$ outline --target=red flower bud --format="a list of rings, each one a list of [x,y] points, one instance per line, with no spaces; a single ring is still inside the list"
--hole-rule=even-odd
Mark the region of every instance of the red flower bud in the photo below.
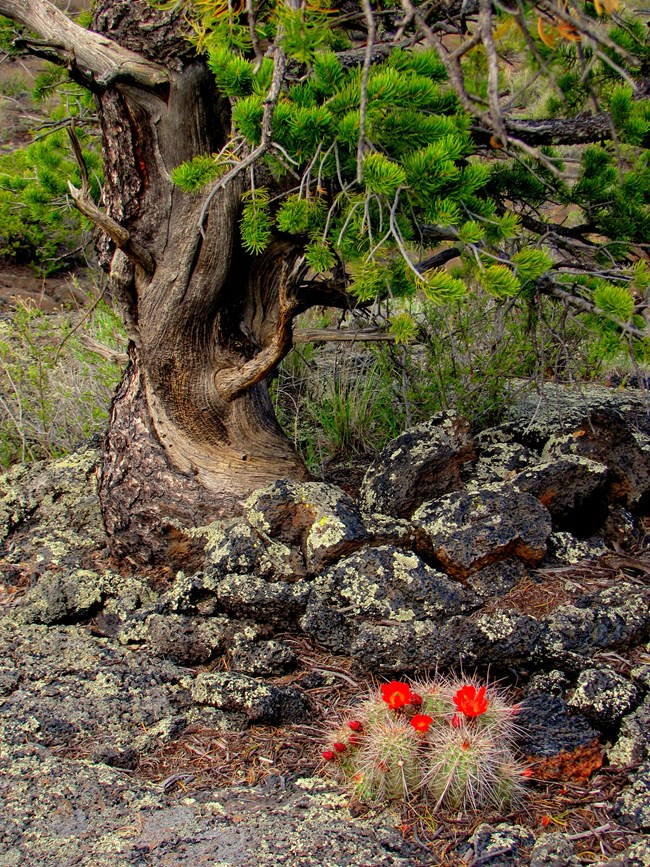
[[[411,698],[410,702],[411,706],[415,707],[419,707],[422,703],[422,697],[415,693],[411,693]]]
[[[531,778],[533,775],[532,769],[528,768],[526,768],[521,771],[521,775],[526,778]]]
[[[344,752],[346,750],[346,746],[344,743],[340,742],[336,742],[332,745],[336,751],[340,753]]]
[[[451,719],[451,723],[453,727],[458,728],[462,727],[463,723],[463,721],[460,715],[456,713],[455,713]]]
[[[348,739],[348,744],[351,746],[358,746],[361,741],[361,740],[358,736],[353,734]]]
[[[331,761],[334,760],[335,756],[334,752],[333,752],[329,750],[324,750],[321,754],[323,758],[327,761]]]
[[[468,740],[465,740],[461,745],[463,750],[467,750],[470,749],[471,744],[470,743]]]
[[[352,731],[357,732],[361,732],[363,728],[362,722],[355,720],[348,722],[349,727]]]
[[[548,827],[551,821],[551,817],[548,815],[544,815],[541,820],[541,823],[543,827]]]

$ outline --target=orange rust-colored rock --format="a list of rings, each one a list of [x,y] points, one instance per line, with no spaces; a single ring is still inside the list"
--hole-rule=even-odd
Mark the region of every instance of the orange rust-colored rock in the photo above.
[[[603,758],[600,745],[598,739],[594,739],[591,743],[581,746],[570,752],[562,752],[555,756],[539,759],[533,756],[527,757],[526,761],[533,769],[533,774],[536,779],[547,780],[569,781],[579,783],[586,783],[594,772],[602,766]]]

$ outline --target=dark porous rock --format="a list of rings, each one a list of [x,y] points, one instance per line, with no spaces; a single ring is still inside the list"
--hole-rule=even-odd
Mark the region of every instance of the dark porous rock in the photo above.
[[[650,759],[650,696],[648,696],[642,705],[633,712],[623,718],[617,740],[607,753],[610,766],[618,768],[634,767]]]
[[[9,695],[16,690],[20,682],[21,678],[20,672],[11,659],[0,659],[0,697]]]
[[[620,503],[629,508],[637,505],[650,490],[650,439],[647,435],[634,430],[629,421],[617,412],[605,409],[593,411],[575,430],[551,437],[544,448],[543,457],[548,459],[566,455],[580,456],[605,464],[609,470],[608,481],[608,495],[611,501]]]
[[[371,538],[371,545],[391,545],[407,549],[411,549],[415,546],[416,531],[410,521],[378,513],[366,513],[363,518]]]
[[[412,522],[422,531],[423,537],[420,543],[424,555],[435,558],[449,574],[461,580],[466,579],[471,574],[496,561],[516,557],[532,565],[539,563],[546,553],[546,541],[552,530],[550,514],[533,495],[518,491],[506,483],[470,492],[455,492],[423,505],[413,515]]]
[[[49,624],[76,622],[87,618],[100,607],[105,595],[105,581],[103,576],[93,571],[84,569],[77,569],[70,572],[64,571],[50,571],[40,576],[35,586],[27,592],[16,615],[19,622]]]
[[[622,867],[648,867],[650,864],[650,840],[644,839],[632,845],[624,854],[622,863]],[[609,861],[605,863],[609,866]]]
[[[526,566],[519,560],[513,559],[507,559],[489,565],[467,577],[467,585],[478,594],[485,598],[504,595],[519,584],[523,580],[530,578],[530,573]]]
[[[227,624],[217,619],[205,619],[172,614],[162,615],[154,614],[147,618],[145,625],[147,645],[154,655],[168,659],[179,665],[190,666],[204,663],[222,650],[227,632]]]
[[[517,720],[520,731],[517,740],[519,748],[533,765],[533,773],[536,778],[587,780],[592,772],[603,764],[598,741],[598,733],[581,714],[570,714],[567,705],[560,697],[542,693],[528,694],[521,705]]]
[[[553,460],[546,460],[516,475],[511,482],[520,490],[533,494],[548,510],[557,526],[583,535],[593,532],[603,523],[605,516],[605,507],[602,493],[608,477],[607,467],[590,459],[574,455],[564,455]]]
[[[299,547],[303,553],[308,571],[317,572],[325,565],[359,548],[371,538],[364,524],[357,505],[351,497],[336,486],[313,482],[300,483],[287,480],[281,480],[252,494],[245,504],[246,517],[252,526],[263,534],[286,545]]]
[[[503,668],[521,663],[522,659],[529,659],[538,644],[541,628],[537,619],[529,615],[525,615],[515,610],[501,610],[490,614],[482,614],[475,618],[473,625],[478,632],[474,644],[474,649],[478,659],[494,666]],[[450,633],[450,639],[454,637]]]
[[[510,442],[494,442],[479,446],[479,458],[475,464],[467,464],[463,466],[462,476],[468,489],[476,489],[496,482],[512,480],[516,475],[539,461],[539,454],[518,443]]]
[[[548,554],[546,560],[546,565],[575,565],[590,560],[595,560],[604,555],[611,553],[600,537],[595,536],[585,539],[579,539],[566,530],[553,532],[548,538]]]
[[[222,609],[232,616],[244,619],[250,618],[259,622],[267,623],[286,624],[303,613],[307,604],[311,587],[305,582],[288,583],[284,582],[270,582],[253,575],[230,575],[214,588],[215,595]]]
[[[222,710],[244,713],[249,721],[262,722],[271,724],[303,722],[310,717],[309,704],[301,691],[295,687],[277,686],[260,681],[239,673],[223,672],[203,672],[198,674],[192,686],[192,697],[197,703],[209,705]]]
[[[276,640],[256,641],[247,639],[242,635],[229,650],[228,654],[229,670],[239,672],[255,677],[275,677],[280,676],[295,667],[297,661],[296,654],[287,644]]]
[[[549,833],[543,835],[536,841],[531,853],[530,867],[580,867],[580,862],[574,853],[573,845],[563,833]]]
[[[545,383],[541,393],[532,391],[510,406],[507,413],[507,421],[500,428],[509,432],[515,440],[540,450],[551,436],[578,430],[583,422],[598,411],[606,411],[624,418],[631,428],[650,434],[650,416],[648,409],[647,392],[627,388],[621,391],[598,385],[584,383],[573,386],[551,383]]]
[[[304,615],[299,622],[300,627],[310,638],[323,647],[341,655],[349,655],[350,649],[355,631],[355,627],[352,621],[343,613],[325,604],[315,593],[308,604]]]
[[[204,568],[205,582],[214,584],[231,574],[244,574],[251,573],[274,580],[297,580],[305,575],[305,567],[303,555],[298,549],[263,537],[257,530],[241,520],[219,522],[204,528],[197,528],[193,533],[203,535],[206,539]]]
[[[340,608],[344,608],[353,616],[385,620],[408,621],[426,618],[441,620],[452,615],[468,612],[480,604],[477,597],[458,583],[430,567],[415,554],[388,545],[374,548],[365,548],[340,561],[315,580],[314,592],[322,596],[326,602]]]
[[[87,631],[71,626],[18,626],[7,618],[0,623],[0,643],[7,658],[21,677],[16,689],[3,699],[0,717],[0,741],[5,745],[39,744],[49,748],[62,746],[72,751],[79,745],[89,744],[124,751],[128,746],[141,754],[157,747],[187,723],[185,717],[191,705],[187,672],[168,661],[155,658],[140,648],[126,648],[111,640],[93,636]]]
[[[92,754],[92,761],[106,765],[110,767],[132,770],[137,767],[139,757],[137,752],[131,746],[126,746],[121,750],[112,745],[104,744],[94,750]]]
[[[467,843],[458,850],[463,860],[469,864],[480,864],[486,867],[518,867],[528,861],[527,856],[535,841],[534,835],[528,830],[520,826],[515,826],[505,823],[501,823],[495,827],[485,824],[480,825]]]
[[[380,513],[397,517],[409,517],[422,502],[464,487],[459,473],[461,464],[475,457],[474,449],[468,422],[455,412],[441,412],[426,422],[403,433],[384,448],[370,466],[364,478],[360,493],[360,501],[364,510],[370,513]]]
[[[593,654],[595,650],[609,647],[624,646],[643,639],[650,629],[650,607],[648,603],[648,590],[628,582],[623,582],[592,596],[584,597],[575,604],[562,605],[541,620],[542,628],[539,646],[536,652],[537,657],[547,663],[556,659],[559,663],[565,660],[567,652],[587,657]]]
[[[435,665],[441,657],[441,648],[439,642],[440,628],[427,620],[410,624],[395,624],[394,626],[367,622],[361,624],[348,650],[348,655],[371,671],[396,673],[417,669],[428,664]]]
[[[635,831],[644,832],[650,831],[650,762],[645,762],[632,777],[629,785],[625,787],[614,804],[613,815],[620,824]]]
[[[527,695],[532,695],[536,693],[545,693],[555,696],[562,697],[569,687],[569,680],[564,672],[557,669],[550,670],[552,671],[538,673],[532,677],[528,685]]]
[[[569,707],[580,712],[601,728],[609,728],[633,708],[638,699],[638,690],[625,677],[610,669],[587,669],[581,672],[575,689],[568,703]]]
[[[609,504],[608,511],[600,533],[605,543],[616,550],[625,547],[629,548],[640,541],[642,537],[642,531],[638,521],[632,513],[619,504]]]

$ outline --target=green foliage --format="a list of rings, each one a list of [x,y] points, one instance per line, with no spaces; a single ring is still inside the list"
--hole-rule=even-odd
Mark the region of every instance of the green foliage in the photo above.
[[[490,294],[499,299],[502,299],[516,295],[521,290],[521,284],[510,268],[502,264],[492,264],[480,270],[477,276],[482,287]]]
[[[35,306],[22,304],[0,321],[0,465],[7,467],[18,461],[59,457],[105,429],[110,401],[124,364],[117,356],[124,351],[126,342],[122,326],[114,312],[101,301],[89,314],[84,310],[46,314]],[[103,354],[90,350],[87,345],[97,346]],[[111,351],[115,353],[115,360],[105,359]]]
[[[43,273],[49,273],[61,266],[61,257],[65,258],[67,252],[82,243],[87,223],[67,202],[68,178],[78,187],[81,183],[77,164],[71,154],[67,136],[64,130],[59,130],[25,147],[0,157],[0,255],[21,261],[28,261]],[[101,175],[101,161],[93,139],[81,137],[84,159],[89,170],[93,195],[99,197],[98,179]]]
[[[536,248],[527,247],[522,249],[511,257],[511,262],[516,265],[516,276],[522,284],[527,282],[536,280],[549,270],[553,264],[553,260],[548,251],[535,249]]]
[[[335,254],[327,244],[322,242],[314,242],[307,245],[305,249],[307,263],[312,270],[318,274],[326,273],[335,267],[337,263],[337,259]]]
[[[270,240],[273,221],[270,214],[268,199],[269,195],[267,190],[263,188],[246,193],[243,198],[244,205],[240,222],[242,245],[246,251],[255,255],[260,254],[267,247]]]
[[[406,179],[405,170],[398,164],[388,159],[380,153],[371,153],[363,159],[363,179],[366,189],[377,194],[393,197],[398,187],[404,186]]]
[[[214,157],[206,155],[200,155],[191,160],[181,164],[172,170],[171,175],[172,181],[185,192],[192,193],[198,192],[210,182],[220,176],[224,170],[223,164],[216,161]]]

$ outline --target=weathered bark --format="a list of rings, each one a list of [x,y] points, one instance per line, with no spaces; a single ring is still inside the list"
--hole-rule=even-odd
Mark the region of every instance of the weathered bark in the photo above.
[[[121,250],[111,254],[116,288],[131,320],[132,363],[112,407],[110,427],[101,475],[100,495],[114,552],[145,558],[163,556],[168,527],[193,525],[240,511],[242,500],[253,490],[279,477],[305,477],[305,469],[275,420],[264,381],[259,377],[225,394],[218,388],[219,378],[234,377],[275,341],[283,311],[281,286],[290,297],[300,277],[300,251],[287,242],[276,240],[262,257],[250,257],[243,252],[238,237],[241,185],[236,179],[212,201],[202,235],[197,228],[204,197],[185,194],[171,184],[168,176],[173,167],[194,155],[219,150],[227,136],[228,114],[203,66],[197,63],[173,74],[166,98],[125,84],[99,98],[106,164],[106,200],[110,215],[127,228],[134,240],[154,257],[155,271],[151,277],[143,268],[127,263]],[[291,337],[285,321],[281,352],[287,352]],[[289,267],[294,284],[285,285]]]

